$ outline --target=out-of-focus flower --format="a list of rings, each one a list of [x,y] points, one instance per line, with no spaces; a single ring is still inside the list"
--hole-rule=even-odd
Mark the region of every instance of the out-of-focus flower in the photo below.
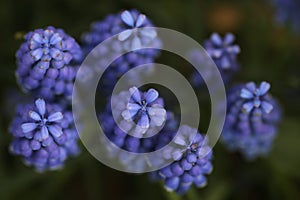
[[[288,24],[292,26],[296,31],[300,32],[300,1],[296,0],[272,0],[272,3],[275,9],[275,15],[276,19],[279,24],[284,25]]]
[[[227,113],[225,124],[221,139],[224,144],[231,150],[241,152],[246,158],[250,160],[260,156],[266,155],[270,151],[272,143],[276,134],[277,126],[281,116],[281,110],[277,102],[268,92],[270,88],[270,84],[266,82],[262,82],[258,87],[252,82],[242,85],[236,85],[228,92]]]
[[[227,33],[223,38],[217,33],[213,33],[210,38],[204,42],[204,47],[208,54],[213,60],[218,68],[225,83],[229,81],[233,74],[237,72],[239,68],[239,65],[237,60],[237,56],[240,52],[240,49],[238,45],[234,44],[235,36],[231,33]],[[207,65],[207,72],[201,76],[206,76],[206,78],[211,78],[212,75],[209,69],[210,65],[204,55],[203,57],[203,51],[196,50],[191,52],[190,57],[194,62],[199,63],[199,65]],[[203,79],[198,72],[194,72],[191,77],[192,83],[196,86],[202,86],[204,83]]]

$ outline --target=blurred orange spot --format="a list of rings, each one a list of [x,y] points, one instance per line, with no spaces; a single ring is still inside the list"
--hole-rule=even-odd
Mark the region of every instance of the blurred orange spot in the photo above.
[[[241,12],[237,6],[229,4],[225,4],[223,5],[218,5],[212,8],[213,9],[208,12],[208,18],[209,28],[210,26],[212,30],[223,33],[231,31],[237,29],[240,23],[242,15]]]

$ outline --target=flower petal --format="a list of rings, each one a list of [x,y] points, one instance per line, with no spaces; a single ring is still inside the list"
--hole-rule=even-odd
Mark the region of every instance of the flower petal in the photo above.
[[[50,52],[51,57],[55,59],[56,60],[62,60],[63,58],[63,52],[56,48],[52,48],[51,47]]]
[[[254,82],[250,82],[246,84],[246,88],[253,93],[255,93],[256,89],[256,86]]]
[[[49,137],[49,133],[47,128],[44,124],[44,126],[42,126],[41,131],[41,136],[43,140],[47,139]]]
[[[133,118],[137,113],[140,108],[141,110],[141,106],[135,103],[128,103],[127,108],[126,110],[122,112],[122,115],[125,120],[129,120]]]
[[[270,88],[270,84],[264,81],[264,82],[261,83],[258,90],[258,95],[260,95],[261,96],[266,94]]]
[[[131,99],[132,97],[134,101],[138,103],[142,102],[141,101],[141,96],[139,91],[137,87],[133,87],[129,89],[129,90],[131,94]]]
[[[149,127],[149,118],[147,114],[143,113],[141,116],[141,117],[138,122],[137,125],[144,129],[150,128]]]
[[[147,17],[143,14],[140,14],[137,19],[136,22],[135,27],[139,27],[142,26],[146,18]]]
[[[214,32],[211,36],[211,41],[216,45],[221,46],[222,44],[222,40],[219,34],[215,33]]]
[[[58,137],[62,135],[63,134],[62,129],[60,126],[56,125],[50,125],[52,126],[48,126],[48,129],[50,132],[54,137]]]
[[[156,31],[149,28],[145,29],[141,29],[140,32],[141,35],[148,38],[153,39],[157,36],[157,32]]]
[[[244,98],[245,99],[250,99],[254,97],[253,93],[247,89],[244,89],[244,87],[241,91],[240,97]]]
[[[32,131],[36,129],[37,128],[37,124],[35,123],[23,123],[21,126],[23,133],[27,133]]]
[[[229,53],[238,54],[240,51],[240,47],[238,45],[235,45],[228,47],[227,50]]]
[[[178,135],[178,136],[174,138],[174,143],[175,143],[182,146],[186,146],[187,144],[183,135]]]
[[[226,69],[230,68],[230,62],[228,57],[226,56],[224,56],[221,60],[221,67],[225,69]]]
[[[48,117],[48,121],[51,122],[59,121],[59,120],[63,119],[63,114],[60,112],[56,112],[52,114]]]
[[[34,111],[30,111],[29,114],[30,118],[31,118],[36,121],[40,121],[41,120],[41,116],[37,113]]]
[[[54,33],[56,34],[53,34],[50,40],[50,44],[54,45],[60,42],[61,40],[62,42],[62,38],[59,33]]]
[[[224,43],[227,45],[231,44],[235,39],[235,36],[231,33],[227,33],[229,34],[226,34],[224,39]]]
[[[36,100],[35,103],[36,106],[38,110],[39,114],[43,116],[45,114],[46,110],[46,105],[44,100],[40,98]]]
[[[248,113],[252,110],[254,106],[253,102],[250,102],[243,104],[243,111],[247,113]]]
[[[37,33],[34,33],[32,37],[33,40],[39,43],[43,43],[44,41],[43,36],[42,38],[41,34]]]
[[[42,48],[37,48],[39,49],[36,49],[30,52],[31,55],[35,61],[39,60],[39,58],[40,60],[43,55],[43,51]]]
[[[128,29],[122,32],[118,35],[118,40],[123,41],[129,38],[133,31],[132,29]]]
[[[145,97],[147,103],[152,103],[154,101],[158,98],[159,94],[155,89],[149,89],[146,94]]]
[[[132,27],[134,26],[134,20],[131,13],[130,12],[126,10],[127,11],[123,11],[121,15],[121,18],[123,22]]]
[[[132,41],[131,48],[132,51],[136,50],[141,48],[142,44],[141,45],[141,41],[139,37],[135,36]]]
[[[263,109],[266,113],[270,113],[273,109],[273,105],[265,101],[264,100],[261,104],[261,105]]]

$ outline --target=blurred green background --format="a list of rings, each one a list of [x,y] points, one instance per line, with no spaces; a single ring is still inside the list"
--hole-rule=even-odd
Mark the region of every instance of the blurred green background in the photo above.
[[[274,11],[267,0],[212,0],[208,1],[200,0],[158,0],[140,1],[126,0],[122,1],[102,0],[53,0],[49,1],[41,0],[0,0],[0,7],[0,93],[1,97],[0,134],[0,200],[13,199],[105,199],[140,200],[167,199],[210,200],[233,199],[300,199],[300,122],[300,36],[295,33],[288,27],[279,27],[274,20]],[[190,36],[200,43],[213,32],[225,33],[232,32],[237,36],[237,42],[242,49],[239,59],[241,70],[235,78],[236,81],[257,81],[268,80],[272,85],[271,92],[281,103],[284,109],[284,116],[271,154],[266,158],[262,158],[250,163],[245,162],[238,154],[229,154],[221,144],[217,144],[214,150],[214,171],[208,178],[208,185],[202,189],[194,188],[182,197],[167,193],[160,184],[149,182],[147,175],[135,175],[118,172],[103,165],[95,159],[83,148],[81,156],[67,161],[64,169],[54,172],[38,173],[23,164],[21,158],[10,155],[8,148],[11,138],[7,130],[9,123],[14,112],[13,103],[19,99],[7,99],[7,93],[18,89],[14,74],[16,67],[14,55],[22,41],[22,35],[31,30],[51,25],[62,28],[69,34],[79,40],[82,32],[87,31],[91,22],[102,19],[108,14],[131,8],[135,8],[146,14],[158,26],[177,30]]]

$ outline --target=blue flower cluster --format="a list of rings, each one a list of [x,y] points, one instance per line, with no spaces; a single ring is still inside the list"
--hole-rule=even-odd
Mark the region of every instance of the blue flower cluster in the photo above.
[[[74,82],[79,63],[82,59],[82,53],[81,48],[73,38],[68,35],[62,30],[50,26],[45,29],[37,29],[25,35],[25,40],[19,49],[16,54],[18,67],[16,71],[16,77],[21,88],[25,91],[30,93],[30,99],[33,97],[37,99],[34,104],[28,103],[19,104],[16,111],[16,115],[10,127],[10,131],[13,136],[13,140],[11,144],[11,153],[23,156],[26,164],[33,166],[39,171],[50,170],[61,168],[68,157],[78,154],[79,150],[77,143],[78,139],[78,135],[74,125],[73,117],[70,108]]]
[[[213,33],[210,38],[204,42],[204,47],[209,56],[211,57],[218,68],[225,83],[229,81],[233,74],[237,72],[239,68],[239,65],[237,61],[237,56],[240,52],[240,47],[234,43],[236,37],[232,33],[228,33],[222,38],[218,33]],[[197,63],[201,64],[205,61],[202,52],[195,50],[189,55],[192,60]],[[191,80],[195,86],[203,86],[204,82],[201,76],[196,72],[192,74]],[[210,71],[207,71],[207,73],[202,75],[209,77]]]
[[[34,104],[20,104],[17,108],[16,115],[10,127],[13,138],[11,145],[11,152],[24,158],[25,163],[41,171],[61,168],[67,158],[79,154],[78,136],[70,109],[73,87],[78,67],[84,56],[88,54],[100,43],[113,36],[117,35],[115,43],[108,49],[101,49],[113,54],[130,50],[130,52],[116,59],[106,71],[103,77],[101,91],[109,101],[104,110],[99,116],[99,120],[108,139],[121,149],[135,153],[147,153],[162,149],[174,139],[175,146],[168,147],[162,156],[156,159],[157,164],[163,159],[173,160],[171,164],[151,173],[151,177],[155,180],[162,180],[167,190],[182,194],[188,191],[192,185],[202,187],[206,185],[206,177],[212,170],[212,150],[208,143],[207,138],[195,129],[185,125],[178,128],[178,120],[172,112],[166,110],[163,98],[159,97],[159,92],[152,88],[142,91],[135,86],[114,96],[107,95],[121,76],[129,70],[139,65],[153,62],[158,55],[159,51],[155,49],[138,49],[149,44],[158,48],[162,45],[154,29],[139,29],[145,27],[153,27],[152,22],[144,15],[135,10],[126,11],[108,16],[102,21],[93,23],[90,31],[82,35],[82,49],[75,40],[60,29],[49,27],[32,31],[25,36],[25,40],[16,54],[18,67],[16,71],[17,79],[21,88],[36,98]],[[228,92],[227,101],[228,107],[225,125],[222,135],[222,141],[231,151],[239,151],[249,160],[265,154],[270,150],[281,115],[280,108],[276,100],[269,94],[270,84],[264,81],[258,86],[252,82],[235,86]],[[234,34],[228,33],[222,38],[219,34],[213,33],[210,38],[204,42],[204,48],[217,66],[226,84],[239,67],[236,56],[241,52],[239,46],[234,43],[235,39]],[[193,51],[190,55],[195,62],[203,64],[203,52]],[[192,82],[198,86],[203,86],[203,81],[200,75],[192,74]],[[125,166],[131,164],[129,159],[123,157],[117,152],[109,152],[113,155],[118,157]],[[135,72],[133,78],[138,79],[140,74]],[[209,78],[211,72],[207,71],[205,76]],[[140,167],[138,162],[134,167]]]
[[[282,25],[287,25],[285,24],[291,25],[298,33],[300,30],[300,1],[296,0],[272,0],[272,3],[275,9],[275,16],[278,23]]]
[[[270,84],[266,82],[262,82],[258,87],[252,82],[235,86],[228,92],[227,113],[225,125],[222,135],[222,141],[230,150],[241,152],[247,159],[251,160],[259,156],[266,155],[270,150],[273,140],[276,135],[277,126],[280,119],[281,113],[278,103],[276,101],[268,92],[270,88]]]
[[[120,13],[112,15],[108,15],[104,20],[93,23],[89,32],[82,35],[82,47],[86,55],[95,47],[106,39],[115,35],[118,34],[118,39],[111,49],[110,48],[111,53],[137,49],[144,45],[148,45],[150,44],[158,48],[161,46],[161,42],[157,35],[156,31],[153,29],[138,29],[145,27],[153,27],[152,22],[147,17],[136,10],[127,10]],[[114,61],[104,74],[101,81],[103,85],[101,88],[101,92],[110,93],[118,78],[127,71],[142,64],[153,63],[159,52],[159,50],[147,48],[149,49],[144,49],[132,51],[120,57]],[[134,79],[137,79],[138,75],[134,74]]]
[[[144,141],[150,141],[149,138],[157,133],[163,126],[167,119],[167,111],[163,108],[164,104],[162,98],[159,98],[159,93],[155,90],[151,88],[146,92],[142,93],[138,88],[133,87],[128,91],[124,91],[117,95],[111,97],[111,106],[110,103],[106,106],[106,110],[100,116],[100,121],[103,127],[105,133],[112,142],[123,149],[133,152],[143,152],[144,148],[140,146]]]
[[[82,58],[82,52],[80,47],[73,38],[68,35],[61,29],[57,29],[53,27],[48,27],[45,29],[38,29],[28,33],[25,37],[25,40],[16,54],[18,67],[16,71],[16,74],[19,84],[23,90],[33,92],[38,96],[49,99],[58,96],[67,97],[71,96],[78,63]]]
[[[212,159],[212,149],[208,146],[206,138],[202,135],[195,129],[185,125],[182,125],[178,131],[180,136],[175,139],[175,144],[176,144],[185,148],[176,149],[176,148],[172,150],[170,156],[172,156],[174,160],[173,163],[157,171],[151,173],[152,179],[157,180],[164,180],[165,188],[169,191],[174,191],[179,194],[183,194],[188,191],[193,184],[197,187],[204,187],[207,183],[205,175],[210,174],[212,170],[211,157]]]
[[[156,150],[160,149],[172,141],[177,132],[178,127],[178,123],[173,114],[163,109],[164,104],[157,91],[152,88],[145,92],[142,92],[134,86],[129,91],[125,91],[115,96],[112,96],[111,105],[107,106],[105,112],[100,115],[100,121],[105,133],[110,140],[112,142],[120,148],[131,152],[142,153],[152,152]],[[206,180],[205,175],[210,173],[212,169],[211,159],[212,155],[212,150],[207,144],[207,140],[194,129],[188,126],[179,127],[180,137],[176,137],[175,144],[179,146],[167,148],[166,152],[159,158],[155,161],[151,160],[151,162],[158,162],[162,159],[167,159],[171,156],[174,162],[160,170],[150,173],[151,177],[155,180],[164,180],[166,189],[170,191],[174,191],[179,194],[183,194],[194,184],[198,187],[202,187],[206,185]],[[124,164],[128,164],[123,157],[115,152],[115,153]],[[137,127],[128,124],[128,119],[133,120]],[[156,128],[164,124],[160,130]],[[135,128],[140,126],[144,128]],[[152,113],[153,108],[155,112]],[[145,138],[142,136],[148,136]]]
[[[71,112],[66,110],[60,104],[46,104],[45,99],[37,99],[34,104],[19,105],[17,109],[17,114],[10,127],[10,131],[14,137],[10,147],[13,154],[23,156],[26,164],[30,166],[34,166],[37,170],[42,171],[49,169],[57,169],[62,167],[67,157],[76,155],[79,151],[77,143],[78,135],[73,123],[73,117]]]

